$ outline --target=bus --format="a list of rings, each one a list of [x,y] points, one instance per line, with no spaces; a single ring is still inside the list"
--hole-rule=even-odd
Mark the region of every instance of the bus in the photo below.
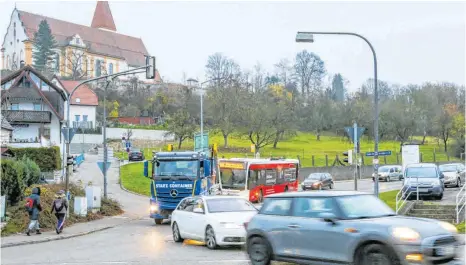
[[[220,173],[219,182],[222,194],[227,195],[238,195],[254,203],[261,203],[264,197],[271,194],[298,190],[298,184],[299,160],[295,159],[279,159],[233,158],[231,159],[219,159],[218,164]]]

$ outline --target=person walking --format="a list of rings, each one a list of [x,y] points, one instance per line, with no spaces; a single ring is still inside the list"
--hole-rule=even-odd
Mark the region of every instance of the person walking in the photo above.
[[[66,213],[68,208],[68,204],[65,198],[65,194],[63,190],[61,190],[55,195],[55,199],[53,202],[51,212],[52,214],[55,210],[55,215],[57,219],[56,233],[59,234],[63,231],[64,224]]]
[[[36,187],[32,189],[32,193],[26,200],[26,210],[28,211],[30,222],[27,229],[26,233],[29,237],[31,232],[31,231],[35,230],[37,234],[41,234],[39,226],[39,214],[41,210],[42,212],[42,208],[40,200],[40,194],[41,192],[39,187]]]

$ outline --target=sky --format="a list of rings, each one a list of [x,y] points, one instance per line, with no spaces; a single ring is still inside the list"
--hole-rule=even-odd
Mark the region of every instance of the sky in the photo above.
[[[206,1],[202,2],[150,1],[110,1],[110,6],[118,32],[124,34],[142,38],[149,53],[157,57],[157,68],[165,81],[182,82],[183,76],[196,78],[201,81],[205,79],[205,66],[209,55],[219,52],[234,60],[244,69],[252,69],[258,63],[269,73],[274,73],[274,64],[284,57],[293,62],[296,53],[304,49],[317,54],[323,59],[329,75],[340,72],[348,82],[348,90],[354,91],[369,78],[373,78],[373,62],[371,50],[363,40],[349,36],[314,36],[314,43],[295,43],[296,31],[341,31],[354,32],[364,35],[373,45],[377,54],[378,66],[378,79],[392,83],[403,84],[444,81],[465,85],[466,4],[461,2],[317,2],[311,1],[301,2],[244,2]],[[17,9],[85,25],[91,24],[96,1],[41,1],[25,2],[16,2]],[[10,1],[0,2],[0,37],[5,34],[15,2]]]

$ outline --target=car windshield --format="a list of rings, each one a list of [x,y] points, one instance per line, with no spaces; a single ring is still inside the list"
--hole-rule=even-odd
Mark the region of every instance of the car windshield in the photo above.
[[[224,198],[226,199],[213,199],[207,200],[207,206],[209,213],[231,212],[257,211],[257,209],[249,202],[243,199],[237,198],[239,199],[228,198]]]
[[[321,176],[320,174],[312,174],[308,176],[306,180],[320,180]]]
[[[381,172],[389,172],[390,168],[391,167],[380,167],[378,171]]]
[[[440,171],[443,172],[453,172],[457,171],[457,166],[455,165],[443,165],[439,166]]]
[[[140,152],[140,149],[132,149],[131,153],[132,152]]]
[[[405,173],[405,177],[408,178],[437,178],[437,172],[435,168],[436,167],[410,167],[406,169]]]
[[[177,177],[181,176],[185,177],[194,178],[197,176],[198,167],[200,162],[196,160],[192,161],[165,161],[161,160],[163,161],[158,161],[159,165],[156,167],[155,176],[156,177],[168,176],[169,177]]]
[[[221,183],[223,188],[233,189],[240,190],[245,190],[246,188],[246,170],[242,169],[237,169],[221,168],[220,171]]]
[[[362,195],[346,196],[338,197],[337,200],[341,208],[346,219],[351,219],[374,218],[395,215],[394,211],[382,201],[376,197],[368,194],[369,195]]]

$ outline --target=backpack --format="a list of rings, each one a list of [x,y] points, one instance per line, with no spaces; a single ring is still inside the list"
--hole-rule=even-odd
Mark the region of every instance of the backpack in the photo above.
[[[59,212],[63,209],[64,205],[63,200],[59,199],[61,200],[56,200],[54,203],[54,207],[57,212]]]
[[[26,203],[25,206],[26,210],[30,213],[32,213],[34,206],[34,204],[35,200],[33,198],[29,197],[26,199]]]

